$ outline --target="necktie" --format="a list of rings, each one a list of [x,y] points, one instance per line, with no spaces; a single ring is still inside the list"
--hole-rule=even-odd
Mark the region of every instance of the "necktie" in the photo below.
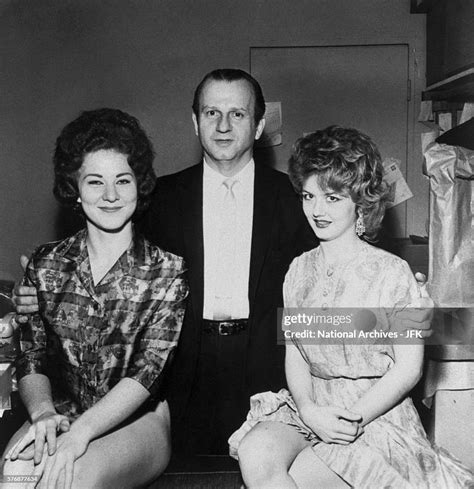
[[[223,187],[223,196],[221,209],[218,210],[220,219],[217,253],[217,259],[218,267],[216,271],[215,295],[214,308],[214,319],[220,320],[232,318],[233,279],[234,275],[235,238],[236,220],[236,199],[234,191],[237,181],[229,177],[222,183]]]

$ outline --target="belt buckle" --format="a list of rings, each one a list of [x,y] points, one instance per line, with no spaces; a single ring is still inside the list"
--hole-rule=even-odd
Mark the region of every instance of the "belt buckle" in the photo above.
[[[235,325],[231,322],[227,321],[223,321],[219,323],[218,328],[218,334],[222,336],[232,335],[233,334],[232,327]]]

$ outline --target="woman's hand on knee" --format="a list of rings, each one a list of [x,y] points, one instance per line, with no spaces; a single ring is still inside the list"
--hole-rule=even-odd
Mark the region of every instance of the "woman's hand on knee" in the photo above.
[[[362,416],[339,407],[331,406],[320,407],[312,403],[304,406],[300,411],[301,418],[304,422],[323,442],[347,445],[353,442],[363,431],[361,424]]]
[[[68,418],[55,412],[45,412],[35,419],[25,435],[10,449],[5,458],[13,461],[17,459],[26,460],[34,459],[35,466],[41,462],[45,448],[46,448],[48,455],[54,455],[57,445],[57,437],[58,433],[64,433],[68,431],[70,427]]]
[[[53,456],[49,456],[45,463],[41,480],[38,489],[51,489],[53,488],[70,489],[72,485],[74,473],[74,462],[86,452],[90,441],[88,437],[84,434],[72,430],[62,435],[58,438],[56,451]]]

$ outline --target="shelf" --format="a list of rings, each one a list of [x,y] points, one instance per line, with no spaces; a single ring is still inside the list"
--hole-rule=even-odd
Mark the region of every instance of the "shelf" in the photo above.
[[[431,85],[422,93],[422,99],[425,100],[441,101],[462,102],[474,102],[474,68],[471,68],[458,74]]]

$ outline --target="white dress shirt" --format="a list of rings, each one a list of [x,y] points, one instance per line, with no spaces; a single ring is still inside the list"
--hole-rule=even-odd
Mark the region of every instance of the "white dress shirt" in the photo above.
[[[213,169],[204,161],[203,184],[203,227],[204,249],[204,292],[203,319],[231,319],[248,318],[249,312],[248,292],[253,214],[255,164],[252,158],[247,165],[237,174],[231,178],[237,182],[231,187],[235,198],[235,213],[232,218],[233,224],[230,228],[230,235],[224,239],[222,232],[223,220],[228,220],[229,216],[225,214],[224,198],[227,190],[223,183],[228,178]],[[231,288],[229,301],[225,304],[223,312],[219,297],[222,280],[218,274],[224,274],[227,278]],[[222,246],[226,246],[230,238],[232,242],[232,252],[233,258],[230,264],[222,259]]]

